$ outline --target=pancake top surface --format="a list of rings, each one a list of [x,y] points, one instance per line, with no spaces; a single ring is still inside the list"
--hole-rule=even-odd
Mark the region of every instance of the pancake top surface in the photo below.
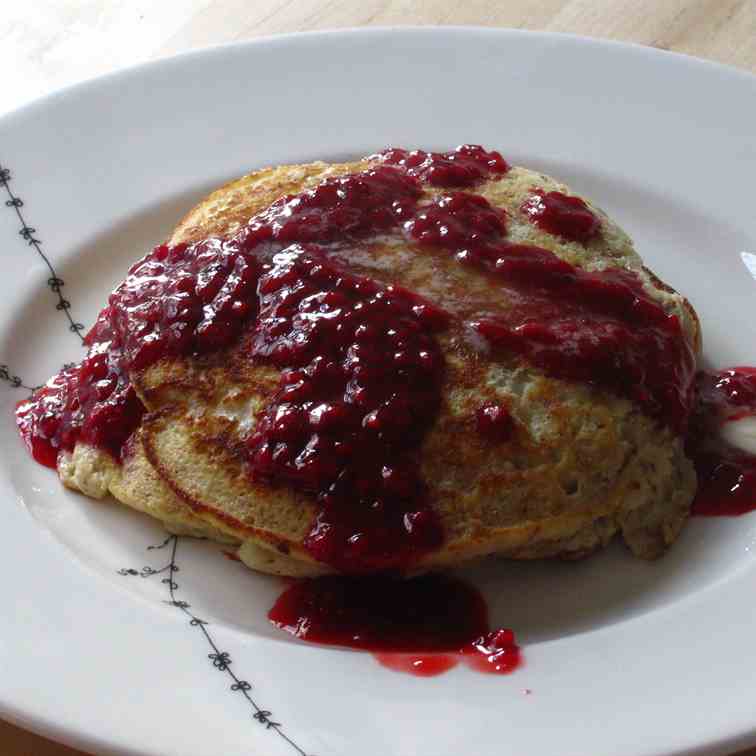
[[[484,551],[494,542],[524,543],[551,522],[555,539],[568,521],[601,518],[619,510],[637,481],[639,458],[656,448],[658,490],[685,479],[683,498],[692,496],[690,477],[682,474],[678,435],[686,420],[699,333],[693,309],[645,270],[629,239],[605,214],[550,178],[505,164],[497,154],[469,148],[446,156],[391,151],[353,164],[288,166],[256,172],[215,191],[180,223],[170,240],[134,267],[89,336],[109,378],[128,404],[134,386],[149,414],[137,417],[145,453],[164,481],[203,518],[237,535],[258,537],[345,571],[375,570]],[[108,360],[121,370],[110,377]]]

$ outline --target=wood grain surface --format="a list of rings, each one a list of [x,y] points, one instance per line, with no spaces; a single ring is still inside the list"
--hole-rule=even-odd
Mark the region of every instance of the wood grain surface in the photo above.
[[[0,68],[0,112],[7,111],[60,87],[128,65],[203,46],[285,32],[368,25],[397,25],[466,24],[564,32],[634,42],[706,58],[756,73],[756,0],[507,0],[503,2],[483,0],[367,0],[339,2],[328,0],[168,0],[158,3],[132,0],[40,0],[4,5],[0,19],[0,43],[6,63]],[[0,755],[5,756],[85,756],[79,751],[72,750],[0,721]],[[737,756],[756,756],[755,748]]]

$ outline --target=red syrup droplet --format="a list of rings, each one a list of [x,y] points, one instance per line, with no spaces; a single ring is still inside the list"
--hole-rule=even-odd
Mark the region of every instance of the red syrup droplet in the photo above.
[[[462,650],[466,661],[472,669],[490,674],[509,674],[520,666],[522,662],[520,649],[515,641],[514,633],[508,629],[499,629],[487,633],[474,641]]]
[[[494,443],[507,441],[511,438],[514,428],[514,423],[508,409],[501,404],[490,402],[482,405],[477,409],[475,415],[477,432],[483,437]]]

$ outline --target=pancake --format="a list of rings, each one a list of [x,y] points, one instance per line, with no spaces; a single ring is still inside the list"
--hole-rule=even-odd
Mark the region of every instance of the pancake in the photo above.
[[[681,430],[684,420],[654,404],[630,384],[621,390],[600,380],[574,378],[574,370],[546,361],[541,352],[502,347],[495,328],[484,323],[509,316],[517,306],[517,290],[500,285],[485,264],[464,264],[465,253],[450,254],[445,245],[420,241],[398,227],[349,243],[326,244],[324,263],[352,277],[420,297],[442,311],[447,319],[432,335],[443,365],[436,401],[409,454],[412,475],[422,482],[423,505],[438,522],[443,540],[404,559],[379,564],[409,575],[492,555],[516,559],[556,557],[575,559],[590,555],[619,534],[636,557],[658,558],[676,538],[688,516],[696,485],[695,471],[684,451]],[[108,495],[163,522],[170,532],[205,537],[233,545],[244,564],[263,572],[301,577],[351,570],[341,558],[321,559],[308,543],[323,506],[313,490],[290,479],[250,474],[250,445],[282,383],[282,366],[253,355],[251,327],[245,327],[232,342],[206,352],[172,353],[127,373],[145,410],[116,461],[111,451],[81,439],[58,455],[57,468],[63,484],[96,499]],[[609,279],[615,288],[633,280],[638,292],[631,307],[648,302],[679,328],[678,348],[686,361],[683,392],[689,392],[700,342],[700,325],[690,304],[645,268],[629,237],[598,207],[583,197],[575,208],[585,207],[600,231],[571,239],[534,221],[529,209],[538,197],[578,197],[567,185],[525,168],[508,168],[482,177],[468,190],[484,200],[476,222],[492,208],[506,221],[506,241],[518,255],[532,247],[575,270],[586,286]],[[353,163],[280,166],[254,172],[216,190],[189,212],[166,242],[166,250],[208,239],[231,239],[284,197],[312,190],[338,177],[362,173],[387,163],[384,154]],[[426,179],[413,202],[430,207],[450,192]],[[503,412],[505,433],[485,431]],[[309,254],[306,244],[292,264]],[[602,296],[615,290],[602,284]]]

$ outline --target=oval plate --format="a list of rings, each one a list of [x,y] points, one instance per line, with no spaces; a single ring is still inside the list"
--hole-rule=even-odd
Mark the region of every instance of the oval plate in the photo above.
[[[218,547],[185,539],[169,540],[148,520],[109,503],[95,503],[63,490],[53,473],[31,463],[15,433],[11,408],[26,390],[81,354],[77,325],[90,325],[111,287],[206,191],[262,165],[364,155],[388,145],[445,149],[466,141],[501,150],[508,160],[554,174],[596,200],[627,229],[650,266],[692,300],[702,318],[707,359],[714,365],[756,364],[753,278],[743,260],[756,251],[753,177],[756,173],[756,78],[738,71],[655,50],[565,36],[467,28],[361,30],[288,36],[201,51],[137,67],[65,90],[0,119],[0,237],[3,247],[0,287],[0,440],[0,490],[5,504],[0,561],[6,608],[0,640],[0,715],[93,753],[174,755],[254,753],[270,756],[540,755],[653,756],[681,753],[725,753],[756,742],[756,677],[751,659],[756,627],[756,518],[693,520],[669,555],[653,565],[634,561],[619,545],[581,564],[491,564],[468,573],[489,597],[494,622],[514,627],[525,649],[526,666],[509,677],[478,675],[462,667],[433,680],[407,677],[382,668],[367,654],[302,645],[273,630],[264,618],[281,585],[219,557]]]

